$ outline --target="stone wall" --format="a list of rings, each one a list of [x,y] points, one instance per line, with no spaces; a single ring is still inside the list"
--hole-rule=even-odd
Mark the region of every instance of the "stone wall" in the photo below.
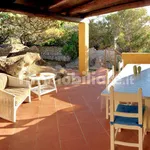
[[[47,46],[41,47],[43,46],[36,46],[28,47],[21,44],[15,44],[11,45],[1,45],[0,48],[0,56],[7,56],[11,53],[21,53],[22,51],[25,52],[25,51],[28,52],[33,52],[40,53],[41,57],[44,59],[50,60],[53,61],[68,62],[71,60],[69,56],[65,56],[61,53],[62,47],[58,47],[54,46],[51,47]]]
[[[58,61],[69,62],[70,61],[70,57],[68,56],[64,56],[61,52],[62,49],[63,48],[54,46],[50,47],[47,46],[41,47],[39,45],[38,49],[39,47],[40,54],[43,59],[51,60],[54,61]]]
[[[113,63],[114,65],[114,59],[115,55],[114,51],[108,49],[106,52],[106,61],[105,58],[105,50],[97,50],[94,48],[90,48],[89,51],[89,65],[90,69],[97,69],[103,66],[105,66],[105,62],[107,67],[107,68],[111,68],[112,66]],[[66,66],[65,64],[66,68],[73,68],[77,69],[79,64],[78,61],[78,57],[77,59],[71,62],[66,64]]]
[[[25,52],[40,53],[42,59],[48,60],[52,61],[50,63],[54,62],[58,63],[58,62],[62,63],[63,62],[67,68],[78,68],[78,59],[74,60],[75,61],[70,62],[70,58],[69,56],[65,56],[61,53],[62,47],[51,46],[53,47],[46,46],[40,47],[42,46],[33,46],[29,48],[29,47],[24,46],[20,44],[14,44],[16,45],[12,45],[5,47],[0,46],[0,56],[6,56],[11,57],[20,54],[20,56],[23,52],[23,54],[27,53]],[[103,50],[97,50],[93,48],[90,48],[89,51],[89,66],[91,67],[98,68],[104,65],[105,64],[104,60],[111,67],[110,65],[114,63],[114,51],[110,50],[112,51],[107,50],[106,57],[106,61],[105,58],[105,51]],[[0,57],[0,60],[4,58]]]

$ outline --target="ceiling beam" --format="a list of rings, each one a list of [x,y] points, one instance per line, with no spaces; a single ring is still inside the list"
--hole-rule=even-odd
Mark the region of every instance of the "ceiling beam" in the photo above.
[[[62,0],[57,3],[50,6],[49,5],[49,9],[54,9],[66,4],[67,4],[71,1],[69,0]]]
[[[123,0],[125,1],[121,0],[94,0],[92,1],[91,1],[85,4],[70,10],[69,13],[71,15],[75,15],[79,13],[87,13],[94,10],[103,8],[104,7],[115,5],[122,2],[123,3],[131,1],[136,1],[134,0]]]
[[[68,13],[68,8],[70,10],[72,8],[76,7],[80,5],[82,5],[90,1],[91,0],[70,0],[72,1],[68,0],[61,0],[61,1],[50,6],[49,7],[50,11],[55,12],[66,12],[67,11]]]
[[[132,2],[124,4],[122,4],[106,8],[97,10],[96,11],[92,11],[88,13],[86,13],[84,17],[87,17],[96,16],[109,13],[117,11],[119,11],[127,9],[136,8],[140,7],[149,6],[150,4],[150,0],[139,0],[141,1]]]
[[[33,5],[38,6],[42,6],[40,7],[46,6],[46,7],[54,3],[54,2],[58,2],[60,0],[52,0],[54,1],[50,0],[42,0],[44,1],[40,0],[15,0],[15,3],[18,4],[23,4],[27,6],[35,6]]]
[[[69,16],[60,15],[56,13],[50,12],[48,10],[44,10],[43,8],[43,10],[35,7],[23,6],[25,5],[18,4],[12,3],[14,4],[1,4],[0,7],[0,11],[8,12],[17,13],[25,14],[29,16],[37,17],[41,17],[48,18],[52,19],[65,21],[74,22],[78,23],[84,19],[84,18],[68,17]]]
[[[17,0],[7,0],[3,1],[3,3],[12,3],[16,1]]]

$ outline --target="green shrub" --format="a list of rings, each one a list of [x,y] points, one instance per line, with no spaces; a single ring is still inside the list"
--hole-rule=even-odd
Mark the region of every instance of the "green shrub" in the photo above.
[[[60,38],[52,38],[50,39],[41,45],[44,46],[63,46],[64,44],[62,39]]]
[[[63,55],[67,55],[71,57],[72,60],[76,59],[78,56],[78,33],[76,32],[72,32],[74,33],[71,33],[70,37],[67,41],[65,45],[63,46],[62,53]]]

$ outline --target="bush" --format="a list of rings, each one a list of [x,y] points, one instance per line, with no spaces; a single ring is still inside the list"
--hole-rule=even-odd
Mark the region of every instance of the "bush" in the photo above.
[[[50,39],[46,42],[41,45],[43,46],[63,46],[64,44],[62,39],[60,38],[52,38]]]
[[[62,53],[63,55],[67,55],[71,57],[72,60],[76,59],[78,56],[78,33],[76,32],[72,32],[74,33],[71,33],[70,37],[67,41],[65,45],[63,46]]]

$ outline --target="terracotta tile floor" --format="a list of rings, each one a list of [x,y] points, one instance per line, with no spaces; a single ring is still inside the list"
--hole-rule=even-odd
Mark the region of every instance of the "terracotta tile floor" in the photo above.
[[[58,93],[53,93],[42,96],[42,100],[40,102],[34,94],[32,98],[32,103],[25,103],[20,106],[17,112],[17,122],[14,124],[5,120],[0,119],[0,150],[109,150],[110,148],[109,125],[109,121],[105,119],[105,102],[104,98],[100,96],[101,91],[105,88],[105,83],[102,79],[104,78],[106,73],[105,69],[100,69],[94,74],[93,72],[91,79],[88,80],[93,83],[86,83],[85,81],[79,84],[75,84],[68,86],[63,86],[58,88]],[[120,139],[131,141],[136,141],[137,133],[132,131],[123,131],[118,135],[119,140]],[[144,146],[144,150],[150,150],[150,133],[145,138]],[[119,150],[134,150],[134,148],[122,147],[121,146],[116,148]],[[94,84],[95,80],[99,83]]]

